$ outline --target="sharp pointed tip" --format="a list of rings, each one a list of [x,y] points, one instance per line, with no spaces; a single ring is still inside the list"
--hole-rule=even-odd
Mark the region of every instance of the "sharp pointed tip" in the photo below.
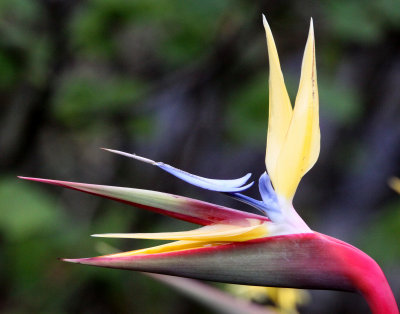
[[[137,154],[132,154],[124,152],[118,150],[103,148],[102,149],[112,153],[118,154],[123,156],[131,158],[147,163],[154,165],[155,165],[157,164],[158,163],[150,159],[136,155]]]
[[[310,23],[310,32],[309,30],[311,36],[312,35],[314,34],[313,19],[311,16]]]
[[[97,256],[97,257],[77,258],[59,258],[60,261],[70,263],[86,265],[92,266],[107,267],[109,267],[108,266],[104,264],[104,261],[108,259],[104,259],[103,256]]]
[[[266,17],[262,12],[262,19],[264,24],[268,24]]]
[[[47,179],[32,177],[30,177],[18,176],[18,178],[25,180],[37,182],[49,184],[56,185],[61,185],[59,184],[64,182],[62,181]]]
[[[24,180],[34,181],[38,181],[39,182],[45,179],[33,178],[35,177],[33,177],[17,176],[17,178]]]
[[[267,20],[265,15],[263,14],[262,13],[263,24],[265,29],[270,31],[270,27]]]
[[[105,233],[103,234],[92,234],[91,237],[102,238],[129,238],[129,234],[113,233]]]
[[[101,147],[99,148],[102,149],[102,150],[117,154],[124,155],[122,154],[127,154],[129,153],[125,153],[121,151],[107,148]]]
[[[31,177],[21,176],[17,176],[17,178],[24,180],[36,181],[40,181],[42,179]]]
[[[117,153],[118,155],[119,151],[107,148],[101,147],[99,148],[101,149],[109,152],[116,153]]]
[[[64,262],[73,263],[80,264],[83,259],[79,259],[63,258],[56,258],[60,261]]]
[[[314,19],[310,18],[310,25],[308,34],[307,38],[307,42],[306,47],[307,45],[307,44],[311,44],[311,47],[315,45],[315,38],[314,33],[313,20]]]
[[[94,262],[95,267],[96,266],[95,261],[98,259],[95,257],[96,258],[90,257],[86,258],[58,258],[59,261],[65,262],[77,264],[92,265],[93,265]]]

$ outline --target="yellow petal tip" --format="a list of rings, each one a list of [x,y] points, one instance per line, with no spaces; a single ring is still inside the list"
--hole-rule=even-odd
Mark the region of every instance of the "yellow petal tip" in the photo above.
[[[309,36],[313,36],[309,38],[313,38],[311,39],[314,40],[314,31],[313,22],[313,18],[311,18],[310,21]]]
[[[265,28],[269,28],[269,24],[268,23],[265,15],[263,14],[262,13],[263,24]]]

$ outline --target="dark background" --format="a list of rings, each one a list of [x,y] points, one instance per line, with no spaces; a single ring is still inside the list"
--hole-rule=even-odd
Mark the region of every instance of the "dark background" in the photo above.
[[[312,229],[337,237],[359,247],[376,259],[386,274],[398,301],[400,297],[400,197],[387,186],[387,179],[400,173],[400,2],[396,0],[368,1],[359,0],[305,1],[184,0],[99,0],[83,1],[41,0],[0,0],[0,311],[10,313],[201,313],[209,311],[158,282],[137,273],[67,264],[57,261],[56,257],[82,257],[98,255],[106,245],[88,236],[93,233],[171,231],[183,230],[188,226],[181,222],[80,193],[18,180],[17,175],[142,188],[184,195],[243,209],[247,208],[218,194],[199,190],[147,165],[99,150],[102,146],[133,152],[206,177],[233,178],[251,172],[258,176],[265,170],[264,160],[268,105],[268,63],[261,13],[265,13],[275,36],[287,85],[293,100],[296,93],[302,56],[311,16],[314,20],[320,102],[322,143],[319,161],[301,183],[294,201],[295,207]],[[317,290],[303,313],[355,313],[365,311],[365,303],[359,295]],[[128,241],[108,240],[104,242],[123,249],[146,247],[151,241]]]

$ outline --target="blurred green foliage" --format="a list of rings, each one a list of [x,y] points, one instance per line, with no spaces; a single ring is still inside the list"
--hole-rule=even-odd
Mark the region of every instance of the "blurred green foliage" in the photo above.
[[[382,38],[385,28],[390,27],[400,27],[400,5],[399,1],[395,0],[371,1],[355,0],[348,1],[344,0],[338,1],[327,1],[326,5],[326,9],[329,13],[330,25],[333,31],[337,36],[349,41],[364,42],[370,43],[377,41]]]
[[[1,36],[0,43],[0,66],[2,70],[0,73],[0,89],[12,88],[13,85],[17,84],[22,80],[27,80],[32,84],[38,85],[43,84],[48,59],[50,54],[47,35],[38,33],[34,26],[43,16],[43,12],[37,2],[26,0],[2,0],[0,3],[0,32]]]
[[[384,263],[393,267],[397,266],[400,259],[400,249],[398,241],[400,234],[400,196],[399,199],[382,208],[382,213],[374,223],[369,228],[362,239],[359,239],[364,250],[373,257],[380,263]]]
[[[143,94],[145,90],[145,84],[139,81],[120,77],[112,78],[102,78],[98,76],[92,75],[90,76],[84,76],[80,77],[72,76],[65,78],[60,85],[54,100],[54,114],[60,122],[74,128],[86,126],[89,119],[99,119],[109,116],[125,107],[129,104],[134,104]]]
[[[57,224],[61,223],[63,213],[56,210],[56,202],[47,195],[36,186],[33,186],[25,182],[16,181],[15,178],[5,177],[0,182],[0,199],[7,200],[7,202],[3,202],[0,212],[0,227],[5,236],[11,241],[15,241],[41,235],[51,235],[57,228]],[[31,204],[27,208],[26,204]]]
[[[266,103],[266,100],[268,96],[268,86],[265,74],[258,77],[255,77],[231,94],[231,99],[227,99],[228,106],[227,119],[227,130],[231,138],[240,144],[246,143],[256,145],[265,140],[268,120],[268,107]]]
[[[347,87],[339,82],[332,82],[327,80],[323,76],[318,83],[320,98],[320,102],[325,107],[323,107],[327,114],[333,119],[344,125],[348,125],[352,123],[357,120],[361,116],[362,112],[362,107],[360,98],[355,91]]]
[[[159,36],[155,49],[162,51],[162,58],[170,64],[175,65],[181,65],[192,60],[204,53],[205,47],[210,46],[214,39],[213,33],[220,22],[222,15],[232,3],[226,0],[215,1],[211,0],[199,1],[182,1],[178,0],[168,1],[164,0],[160,1],[152,0],[148,1],[133,1],[119,0],[115,1],[95,0],[87,3],[76,16],[71,26],[72,44],[85,54],[110,58],[115,57],[118,38],[118,34],[125,28],[146,25],[156,29]]]

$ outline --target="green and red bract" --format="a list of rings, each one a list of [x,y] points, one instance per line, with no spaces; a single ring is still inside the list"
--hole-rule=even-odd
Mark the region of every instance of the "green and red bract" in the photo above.
[[[63,187],[110,199],[158,213],[189,222],[201,225],[207,225],[225,222],[236,222],[240,224],[245,218],[269,221],[268,217],[245,212],[182,196],[154,191],[121,187],[99,185],[37,178],[19,176],[19,178]]]
[[[157,273],[213,281],[252,285],[316,289],[325,289],[349,291],[361,293],[366,299],[374,313],[398,313],[396,303],[385,276],[375,261],[360,250],[340,240],[315,232],[271,236],[240,242],[202,242],[178,241],[179,247],[164,245],[153,248],[89,258],[63,259],[64,261],[95,266]],[[151,211],[203,225],[209,225],[221,223],[233,223],[238,226],[247,224],[247,218],[268,222],[267,217],[240,211],[188,198],[158,192],[44,179],[20,177],[20,178],[60,186],[111,199]]]
[[[346,243],[319,233],[310,233],[270,237],[243,242],[231,243],[218,246],[205,247],[180,251],[127,256],[112,255],[99,257],[78,259],[65,259],[70,262],[105,267],[150,272],[215,281],[240,284],[315,289],[325,289],[349,291],[361,293],[366,299],[374,313],[397,313],[397,306],[384,275],[375,261],[360,250]]]

